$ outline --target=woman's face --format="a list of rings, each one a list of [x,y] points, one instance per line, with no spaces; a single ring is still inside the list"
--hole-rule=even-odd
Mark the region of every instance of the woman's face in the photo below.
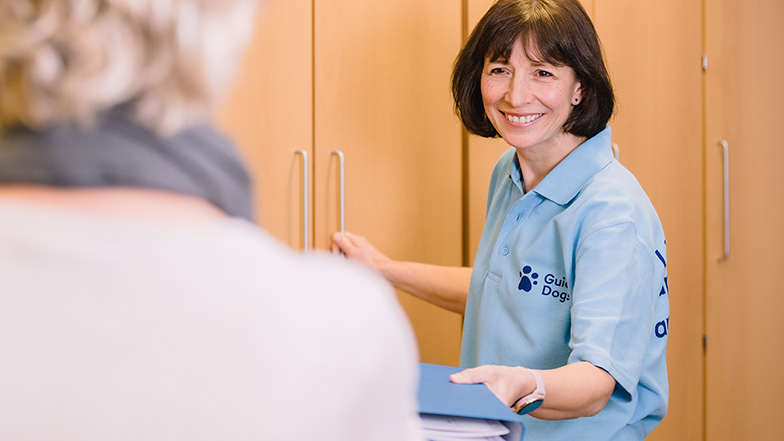
[[[530,60],[523,51],[522,38],[514,44],[509,60],[485,61],[481,79],[481,89],[485,111],[490,121],[506,142],[519,150],[542,151],[560,147],[566,148],[569,143],[561,142],[574,135],[564,133],[563,127],[571,113],[573,105],[577,104],[581,98],[580,84],[576,79],[573,69],[567,66],[557,66],[544,62]]]

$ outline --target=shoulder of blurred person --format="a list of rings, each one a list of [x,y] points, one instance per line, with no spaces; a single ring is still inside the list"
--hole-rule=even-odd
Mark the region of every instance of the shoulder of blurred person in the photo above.
[[[308,258],[293,252],[245,220],[217,218],[187,223],[101,215],[25,202],[0,203],[0,258],[6,294],[0,316],[0,348],[9,362],[0,365],[0,414],[0,439],[13,439],[19,432],[43,439],[53,435],[86,439],[163,439],[388,440],[418,440],[416,407],[417,353],[411,329],[391,289],[370,272],[341,259],[316,253]]]

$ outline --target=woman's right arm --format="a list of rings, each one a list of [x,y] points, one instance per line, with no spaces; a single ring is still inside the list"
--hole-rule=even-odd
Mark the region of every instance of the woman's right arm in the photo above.
[[[394,261],[379,251],[362,236],[347,233],[334,233],[332,249],[334,253],[342,252],[350,259],[360,262],[382,274],[394,287],[435,305],[460,314],[464,313],[472,269],[468,267],[453,267],[403,261]]]

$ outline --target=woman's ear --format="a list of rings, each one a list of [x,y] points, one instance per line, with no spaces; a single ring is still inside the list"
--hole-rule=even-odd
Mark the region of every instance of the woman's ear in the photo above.
[[[572,105],[576,106],[577,105],[581,102],[582,98],[582,92],[580,83],[578,82],[574,91],[572,99]]]

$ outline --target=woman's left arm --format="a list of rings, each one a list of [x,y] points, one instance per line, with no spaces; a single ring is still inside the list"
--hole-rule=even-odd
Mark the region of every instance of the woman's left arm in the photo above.
[[[537,370],[545,384],[546,397],[541,407],[530,414],[534,417],[549,420],[571,419],[596,415],[604,408],[614,390],[616,382],[614,378],[604,370],[587,362],[580,362],[549,370]],[[530,370],[523,367],[485,365],[474,368],[466,369],[449,377],[454,383],[485,383],[492,392],[503,402],[510,407],[520,398],[533,392],[536,387],[536,380]]]

